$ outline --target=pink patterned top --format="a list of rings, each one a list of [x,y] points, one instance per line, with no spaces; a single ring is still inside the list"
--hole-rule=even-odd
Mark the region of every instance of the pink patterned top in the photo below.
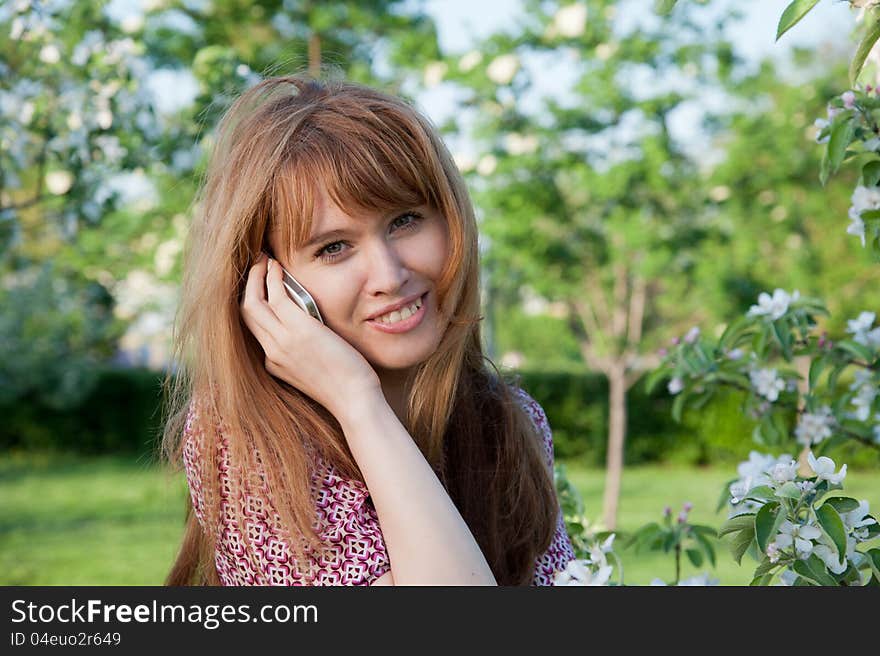
[[[302,568],[294,558],[281,530],[281,520],[266,498],[247,493],[244,511],[244,520],[252,553],[246,553],[246,544],[235,524],[233,512],[228,503],[229,456],[222,438],[219,471],[221,479],[221,524],[215,552],[216,568],[222,585],[369,585],[389,570],[390,565],[376,511],[369,499],[369,491],[364,483],[340,476],[333,465],[322,463],[312,478],[312,491],[316,501],[318,534],[329,549],[321,556],[316,555]],[[183,461],[195,514],[204,529],[204,499],[201,482],[204,473],[198,454],[197,442],[200,438],[196,413],[191,405],[184,433]],[[532,585],[553,585],[553,575],[575,557],[560,511],[555,534],[549,548],[536,562]],[[544,454],[551,473],[553,466],[552,434],[543,408],[523,390],[516,388],[516,395],[543,437]]]

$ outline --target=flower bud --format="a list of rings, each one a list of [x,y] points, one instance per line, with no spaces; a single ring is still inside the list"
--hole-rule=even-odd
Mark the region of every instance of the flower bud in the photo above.
[[[685,512],[689,512],[693,507],[692,503],[690,502],[685,502],[683,508]]]
[[[664,517],[670,517],[671,515],[671,510],[670,506],[665,506],[664,511],[663,510]]]
[[[841,98],[846,109],[853,109],[855,104],[856,96],[850,89],[841,95]]]

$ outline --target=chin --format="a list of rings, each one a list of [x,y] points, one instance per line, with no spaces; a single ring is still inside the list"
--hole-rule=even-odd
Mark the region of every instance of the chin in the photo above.
[[[394,352],[390,349],[367,352],[361,352],[367,360],[374,368],[391,371],[394,370],[405,370],[421,364],[433,353],[436,348],[435,344],[420,347],[416,347],[402,348]]]

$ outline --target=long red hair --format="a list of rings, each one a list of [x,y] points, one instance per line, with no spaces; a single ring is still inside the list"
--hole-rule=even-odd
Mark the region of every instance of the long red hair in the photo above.
[[[536,560],[550,545],[559,508],[535,426],[513,397],[511,380],[506,382],[483,353],[480,335],[479,273],[476,218],[466,187],[447,149],[429,121],[405,101],[358,84],[291,76],[267,79],[244,93],[223,117],[185,247],[181,296],[172,339],[177,367],[165,380],[167,416],[162,445],[165,457],[175,465],[181,464],[183,427],[191,403],[198,398],[202,439],[199,456],[205,471],[216,471],[221,434],[227,439],[233,492],[251,485],[257,457],[265,473],[264,485],[288,535],[295,554],[302,557],[304,547],[322,548],[312,528],[314,510],[310,493],[310,449],[335,464],[344,475],[363,481],[337,421],[323,407],[266,371],[264,351],[240,318],[239,305],[248,267],[267,245],[268,231],[279,231],[281,243],[296,250],[310,233],[318,183],[340,208],[386,211],[428,204],[447,219],[450,249],[447,265],[437,285],[438,299],[451,321],[436,351],[415,369],[411,384],[405,425],[467,522],[500,585],[529,584]],[[217,584],[213,561],[215,530],[206,530],[189,510],[183,544],[167,581],[168,585]],[[205,526],[218,527],[220,490],[216,475],[204,477]],[[239,527],[243,526],[240,504],[235,510]]]

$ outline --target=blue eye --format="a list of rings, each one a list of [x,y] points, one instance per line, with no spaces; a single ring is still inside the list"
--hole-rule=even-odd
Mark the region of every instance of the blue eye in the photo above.
[[[321,247],[316,251],[314,256],[325,262],[331,262],[341,257],[346,252],[337,248],[345,245],[350,247],[349,243],[345,241],[336,241],[327,244]],[[415,229],[424,218],[423,215],[415,211],[408,211],[398,216],[391,221],[391,226],[399,230],[408,230]],[[407,220],[402,223],[401,220]]]

